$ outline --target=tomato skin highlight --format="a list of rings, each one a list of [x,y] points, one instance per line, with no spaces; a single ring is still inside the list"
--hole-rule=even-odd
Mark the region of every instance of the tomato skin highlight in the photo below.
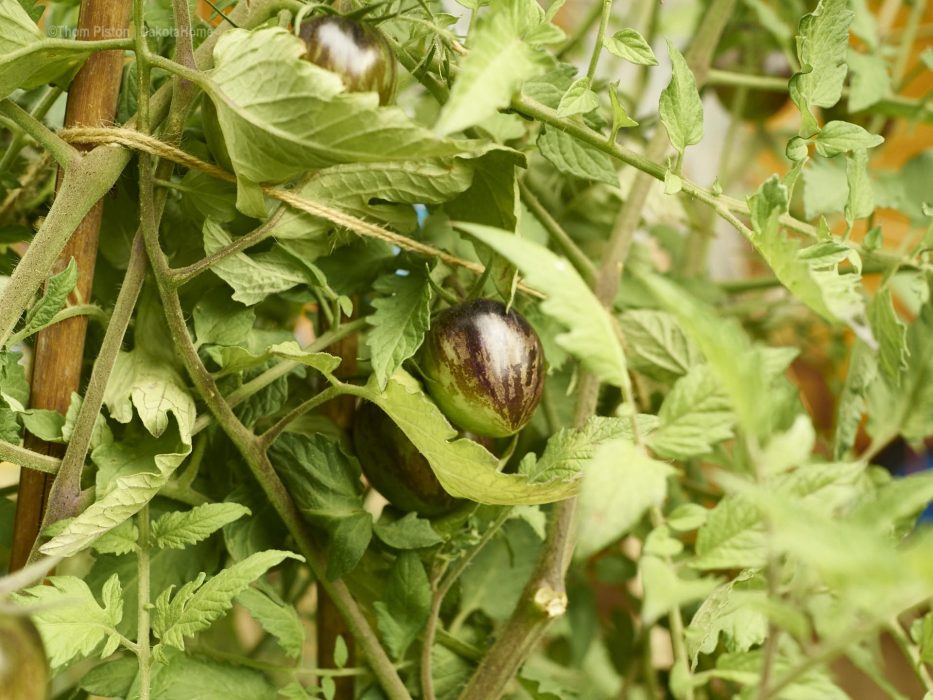
[[[536,333],[524,317],[497,301],[485,299],[475,299],[445,310],[435,318],[420,351],[419,362],[428,392],[447,417],[460,428],[483,436],[504,437],[514,434],[527,424],[541,399],[545,373],[545,364],[542,345]]]
[[[393,98],[396,86],[396,67],[394,55],[384,35],[376,28],[362,24],[349,18],[336,16],[324,16],[309,20],[301,26],[300,35],[307,48],[305,59],[339,75],[349,92],[378,92],[381,105],[387,105]]]
[[[365,401],[357,409],[354,416],[353,433],[354,447],[364,474],[375,489],[397,508],[405,512],[414,511],[424,516],[433,517],[447,513],[461,502],[446,492],[436,477],[427,460],[388,415],[374,404]]]
[[[0,614],[0,698],[15,700],[45,700],[48,696],[49,670],[42,640],[36,627],[27,616]]]

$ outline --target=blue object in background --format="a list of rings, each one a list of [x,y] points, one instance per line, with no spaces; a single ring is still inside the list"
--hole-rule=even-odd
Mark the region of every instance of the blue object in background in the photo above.
[[[918,454],[909,448],[906,449],[905,458],[899,467],[893,472],[897,476],[907,476],[911,474],[916,474],[924,471],[933,470],[933,450],[929,449],[929,446],[924,446],[927,448]],[[919,516],[918,522],[933,524],[933,502],[931,502]]]
[[[920,451],[915,451],[902,438],[897,438],[885,447],[872,462],[887,468],[896,477],[904,477],[933,469],[933,438],[928,438]],[[919,516],[917,522],[920,523],[933,524],[933,502],[931,502]]]
[[[416,212],[418,227],[422,229],[429,215],[426,205],[422,204],[414,204],[413,207]]]

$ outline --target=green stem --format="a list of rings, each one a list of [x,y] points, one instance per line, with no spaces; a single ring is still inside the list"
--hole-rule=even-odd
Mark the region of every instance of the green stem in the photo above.
[[[159,495],[188,505],[192,507],[205,504],[210,503],[211,499],[179,481],[168,481],[159,489]]]
[[[786,93],[789,89],[787,80],[779,77],[767,76],[710,68],[707,74],[706,85],[723,85],[741,87],[762,91],[781,92]]]
[[[155,54],[153,54],[147,57],[153,67],[162,69],[176,76],[189,81],[203,88],[205,82],[205,78],[200,71],[190,68],[170,59]]]
[[[109,323],[110,315],[98,306],[93,304],[77,304],[77,305],[65,307],[55,314],[50,320],[39,327],[33,329],[27,334],[22,331],[12,334],[9,340],[9,345],[16,345],[26,338],[31,336],[50,326],[54,325],[64,320],[75,317],[85,315],[97,321],[105,330]]]
[[[227,395],[224,399],[229,407],[234,407],[281,377],[289,374],[301,364],[291,360],[285,360],[272,367]],[[323,334],[302,350],[306,353],[319,352],[345,337],[351,335],[364,327],[367,323],[366,318],[351,321]],[[196,421],[191,434],[196,434],[212,423],[212,417],[203,414]]]
[[[26,448],[0,440],[0,460],[12,463],[22,467],[54,475],[60,468],[61,460],[54,457],[40,454]]]
[[[25,255],[20,259],[0,297],[0,348],[5,347],[14,327],[23,311],[44,282],[71,234],[98,200],[110,190],[130,158],[129,150],[101,147],[87,153],[76,160],[63,173],[58,193],[41,226],[33,238]]]
[[[593,262],[583,253],[570,236],[542,204],[526,181],[522,179],[519,183],[521,197],[530,210],[540,222],[557,245],[589,285],[595,281],[597,270]]]
[[[0,114],[6,117],[15,124],[26,134],[32,138],[48,152],[64,170],[71,168],[80,157],[80,153],[73,147],[59,137],[37,118],[9,99],[5,99],[0,102]]]
[[[345,393],[342,385],[336,385],[328,388],[302,403],[293,409],[258,437],[262,447],[268,448],[290,423],[306,413],[332,400]]]
[[[141,236],[136,235],[126,273],[114,309],[112,317],[93,368],[75,424],[58,475],[52,485],[43,521],[46,525],[77,514],[77,507],[81,491],[81,476],[90,444],[103,401],[105,390],[123,342],[145,274],[147,264]]]
[[[591,82],[594,78],[603,46],[603,42],[611,14],[612,4],[612,0],[603,0],[602,5],[600,19],[594,46],[587,71],[587,76]]]
[[[0,172],[5,172],[12,164],[15,159],[19,154],[25,142],[25,132],[19,130],[14,136],[9,146],[0,159]],[[63,89],[59,87],[52,87],[45,94],[30,114],[38,121],[41,122],[49,110],[63,93]]]
[[[151,667],[150,626],[150,568],[149,545],[150,530],[149,515],[149,507],[147,503],[139,512],[137,520],[138,525],[137,566],[138,577],[137,632],[136,651],[139,665],[138,688],[140,700],[149,700],[151,681],[150,675]]]
[[[483,655],[483,650],[458,638],[446,630],[437,627],[436,632],[437,642],[462,658],[476,662],[482,659]]]
[[[181,287],[225,258],[257,244],[273,235],[276,227],[288,209],[285,205],[281,205],[270,218],[248,233],[237,239],[232,243],[187,266],[170,270],[169,279],[175,287]]]
[[[891,95],[866,108],[866,112],[892,117],[901,117],[926,122],[933,121],[933,108],[927,104],[925,98],[916,99],[900,95]],[[771,76],[754,75],[710,68],[706,85],[717,85],[744,86],[752,89],[776,92],[788,92],[788,82],[784,79]],[[842,99],[846,99],[851,91],[846,86],[842,91]]]

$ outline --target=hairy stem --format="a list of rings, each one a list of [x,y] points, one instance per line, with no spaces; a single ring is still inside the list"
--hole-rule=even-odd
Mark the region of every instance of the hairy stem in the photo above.
[[[61,139],[38,119],[15,103],[10,99],[0,100],[0,114],[8,118],[14,123],[26,134],[32,138],[48,152],[64,170],[70,168],[80,156],[79,152],[69,144]]]
[[[607,27],[610,19],[612,6],[612,0],[602,0],[602,5],[599,24],[595,41],[587,72],[587,77],[591,82],[594,78],[603,46],[603,42]]]
[[[137,617],[137,636],[136,651],[138,660],[139,672],[138,688],[140,700],[149,700],[151,683],[150,674],[151,669],[150,626],[150,574],[149,535],[150,531],[149,508],[148,503],[140,511],[137,518],[138,529],[137,552],[138,594]]]

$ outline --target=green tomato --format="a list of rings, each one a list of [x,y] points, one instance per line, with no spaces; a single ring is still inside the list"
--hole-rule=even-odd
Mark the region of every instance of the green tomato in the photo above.
[[[420,351],[419,362],[429,394],[451,421],[464,430],[491,437],[504,437],[514,434],[528,423],[541,398],[545,371],[543,349],[539,338],[528,322],[514,310],[508,311],[501,302],[479,299],[469,301],[444,311],[434,320]]]
[[[414,511],[430,517],[445,514],[460,502],[445,491],[425,458],[386,413],[372,403],[364,402],[355,412],[353,430],[354,447],[364,473],[371,485],[396,507],[404,511]]]
[[[48,696],[49,674],[48,665],[42,641],[37,629],[27,616],[0,614],[0,698],[12,700],[45,700]]]
[[[308,21],[301,26],[300,35],[307,47],[307,60],[339,75],[349,92],[377,92],[382,105],[388,104],[394,95],[396,84],[396,68],[394,55],[384,35],[376,28],[362,24],[352,19],[338,16],[323,16]]]

